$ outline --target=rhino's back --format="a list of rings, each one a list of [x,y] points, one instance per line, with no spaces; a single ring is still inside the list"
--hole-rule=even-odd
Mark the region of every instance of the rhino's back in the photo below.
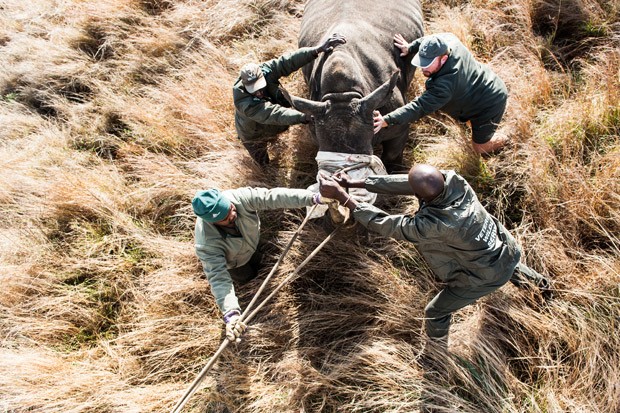
[[[319,43],[325,34],[330,34],[336,30],[346,37],[348,41],[360,46],[364,44],[373,45],[378,43],[388,47],[383,50],[392,50],[394,34],[401,33],[408,41],[413,41],[422,34],[422,18],[420,2],[416,0],[373,0],[308,0],[305,6],[299,38],[300,46],[313,46]]]
[[[393,38],[396,33],[402,34],[408,41],[412,41],[423,35],[423,23],[420,2],[416,0],[391,0],[387,1],[351,0],[308,0],[305,6],[299,37],[299,46],[316,46],[334,32],[346,36],[347,44],[335,48],[335,56],[329,58],[320,72],[330,74],[327,79],[314,79],[322,84],[322,93],[338,92],[340,88],[352,90],[365,94],[369,93],[388,79],[394,71],[400,69],[402,77],[398,86],[403,95],[413,76],[413,68],[409,63],[413,56],[408,56],[404,59],[399,57],[400,51],[394,47]],[[350,79],[337,87],[332,78],[334,69],[331,65],[340,68],[344,65]],[[302,68],[307,81],[316,75],[314,66],[324,63],[320,59],[313,64]]]

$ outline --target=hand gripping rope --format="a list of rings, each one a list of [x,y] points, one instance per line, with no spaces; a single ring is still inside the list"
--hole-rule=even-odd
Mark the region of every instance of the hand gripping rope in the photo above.
[[[306,216],[304,220],[292,237],[285,249],[274,266],[261,285],[259,289],[252,299],[238,321],[248,323],[267,302],[272,298],[288,283],[297,277],[299,272],[335,235],[342,225],[336,227],[309,255],[297,268],[282,281],[276,287],[253,311],[252,308],[265,288],[267,284],[280,265],[286,255],[299,234],[309,219],[311,214],[317,205],[315,204]],[[198,389],[200,384],[217,360],[221,354],[231,341],[226,337],[218,349],[201,371],[172,411],[172,413],[179,413],[190,398]]]

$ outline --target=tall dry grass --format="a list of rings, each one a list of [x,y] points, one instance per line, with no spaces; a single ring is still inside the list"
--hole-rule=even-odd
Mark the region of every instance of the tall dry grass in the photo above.
[[[242,63],[269,59],[294,48],[304,2],[276,0],[212,1],[181,0],[29,1],[5,0],[0,7],[0,289],[0,410],[8,412],[156,412],[170,410],[221,342],[221,321],[193,249],[193,219],[189,202],[197,188],[251,185],[305,187],[314,181],[314,144],[305,128],[295,125],[272,147],[273,165],[264,171],[254,166],[235,136],[230,88]],[[425,375],[416,358],[423,344],[423,308],[439,287],[412,245],[369,234],[357,227],[346,229],[256,317],[241,344],[228,349],[186,408],[196,412],[417,412],[425,406],[439,412],[617,412],[620,408],[619,312],[620,258],[620,138],[620,10],[615,2],[599,0],[539,1],[448,1],[425,5],[426,32],[452,31],[504,79],[512,95],[506,121],[514,143],[496,158],[480,159],[471,152],[465,128],[439,113],[413,125],[406,159],[455,169],[468,178],[486,206],[506,224],[524,247],[524,261],[552,278],[557,291],[551,302],[510,286],[455,314],[450,346],[451,353],[439,375]],[[263,213],[268,265],[274,263],[301,220],[302,210]],[[280,280],[300,263],[326,234],[322,225],[312,224],[300,235],[276,279]],[[393,212],[415,212],[415,201],[404,197],[380,198],[380,205]],[[307,93],[300,72],[285,79],[285,86],[300,96]],[[261,281],[262,277],[239,289],[241,303],[248,303]],[[409,95],[423,91],[423,78],[417,76]]]

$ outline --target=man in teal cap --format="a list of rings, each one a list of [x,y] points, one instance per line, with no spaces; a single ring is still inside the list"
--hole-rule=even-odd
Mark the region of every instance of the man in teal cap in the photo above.
[[[232,341],[239,341],[246,325],[238,322],[241,310],[232,281],[242,284],[256,277],[262,256],[257,249],[260,237],[260,220],[257,211],[285,208],[299,208],[321,202],[319,194],[303,189],[276,188],[270,189],[245,187],[232,190],[221,191],[214,189],[198,191],[192,201],[193,210],[197,217],[195,228],[195,247],[197,255],[201,262],[212,292],[226,324],[226,335]]]
[[[401,50],[401,57],[415,52],[411,64],[419,68],[427,79],[425,92],[409,103],[385,115],[375,111],[373,122],[376,134],[384,127],[414,122],[427,115],[441,110],[460,122],[470,122],[472,131],[473,148],[477,153],[484,154],[496,152],[508,142],[508,138],[504,133],[497,130],[506,108],[508,93],[504,82],[487,66],[478,62],[456,36],[450,33],[441,33],[420,38],[409,44],[399,33],[394,36],[395,46]]]

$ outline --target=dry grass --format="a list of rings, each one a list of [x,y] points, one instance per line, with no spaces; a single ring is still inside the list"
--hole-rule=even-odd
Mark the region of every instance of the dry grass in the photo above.
[[[294,49],[304,2],[279,0],[215,1],[182,0],[28,1],[6,0],[0,8],[0,278],[0,412],[157,412],[170,410],[221,342],[221,321],[193,249],[193,219],[189,202],[196,188],[251,185],[304,187],[315,179],[314,146],[305,127],[292,127],[273,148],[274,166],[264,171],[256,169],[235,136],[230,89],[240,66],[248,60],[262,61]],[[429,271],[411,245],[368,234],[358,228],[346,229],[256,317],[242,344],[230,347],[187,406],[187,412],[236,412],[417,412],[423,401],[439,412],[617,412],[620,408],[620,290],[620,18],[615,1],[445,1],[426,8],[426,32],[452,31],[505,80],[512,95],[506,121],[514,147],[491,159],[479,159],[470,150],[466,130],[442,114],[417,122],[405,158],[456,169],[468,178],[489,210],[502,219],[524,247],[526,263],[551,276],[558,290],[551,302],[509,286],[454,315],[450,356],[441,376],[425,377],[415,358],[423,343],[423,307],[438,289]],[[264,213],[270,264],[274,262],[300,221],[302,211]],[[302,234],[276,278],[280,281],[326,236],[321,224],[312,225]],[[387,210],[415,212],[415,201],[404,198],[382,199]],[[307,94],[300,72],[283,82],[296,95]],[[262,278],[238,290],[242,303],[248,303]],[[416,78],[411,97],[423,89],[423,79]]]

